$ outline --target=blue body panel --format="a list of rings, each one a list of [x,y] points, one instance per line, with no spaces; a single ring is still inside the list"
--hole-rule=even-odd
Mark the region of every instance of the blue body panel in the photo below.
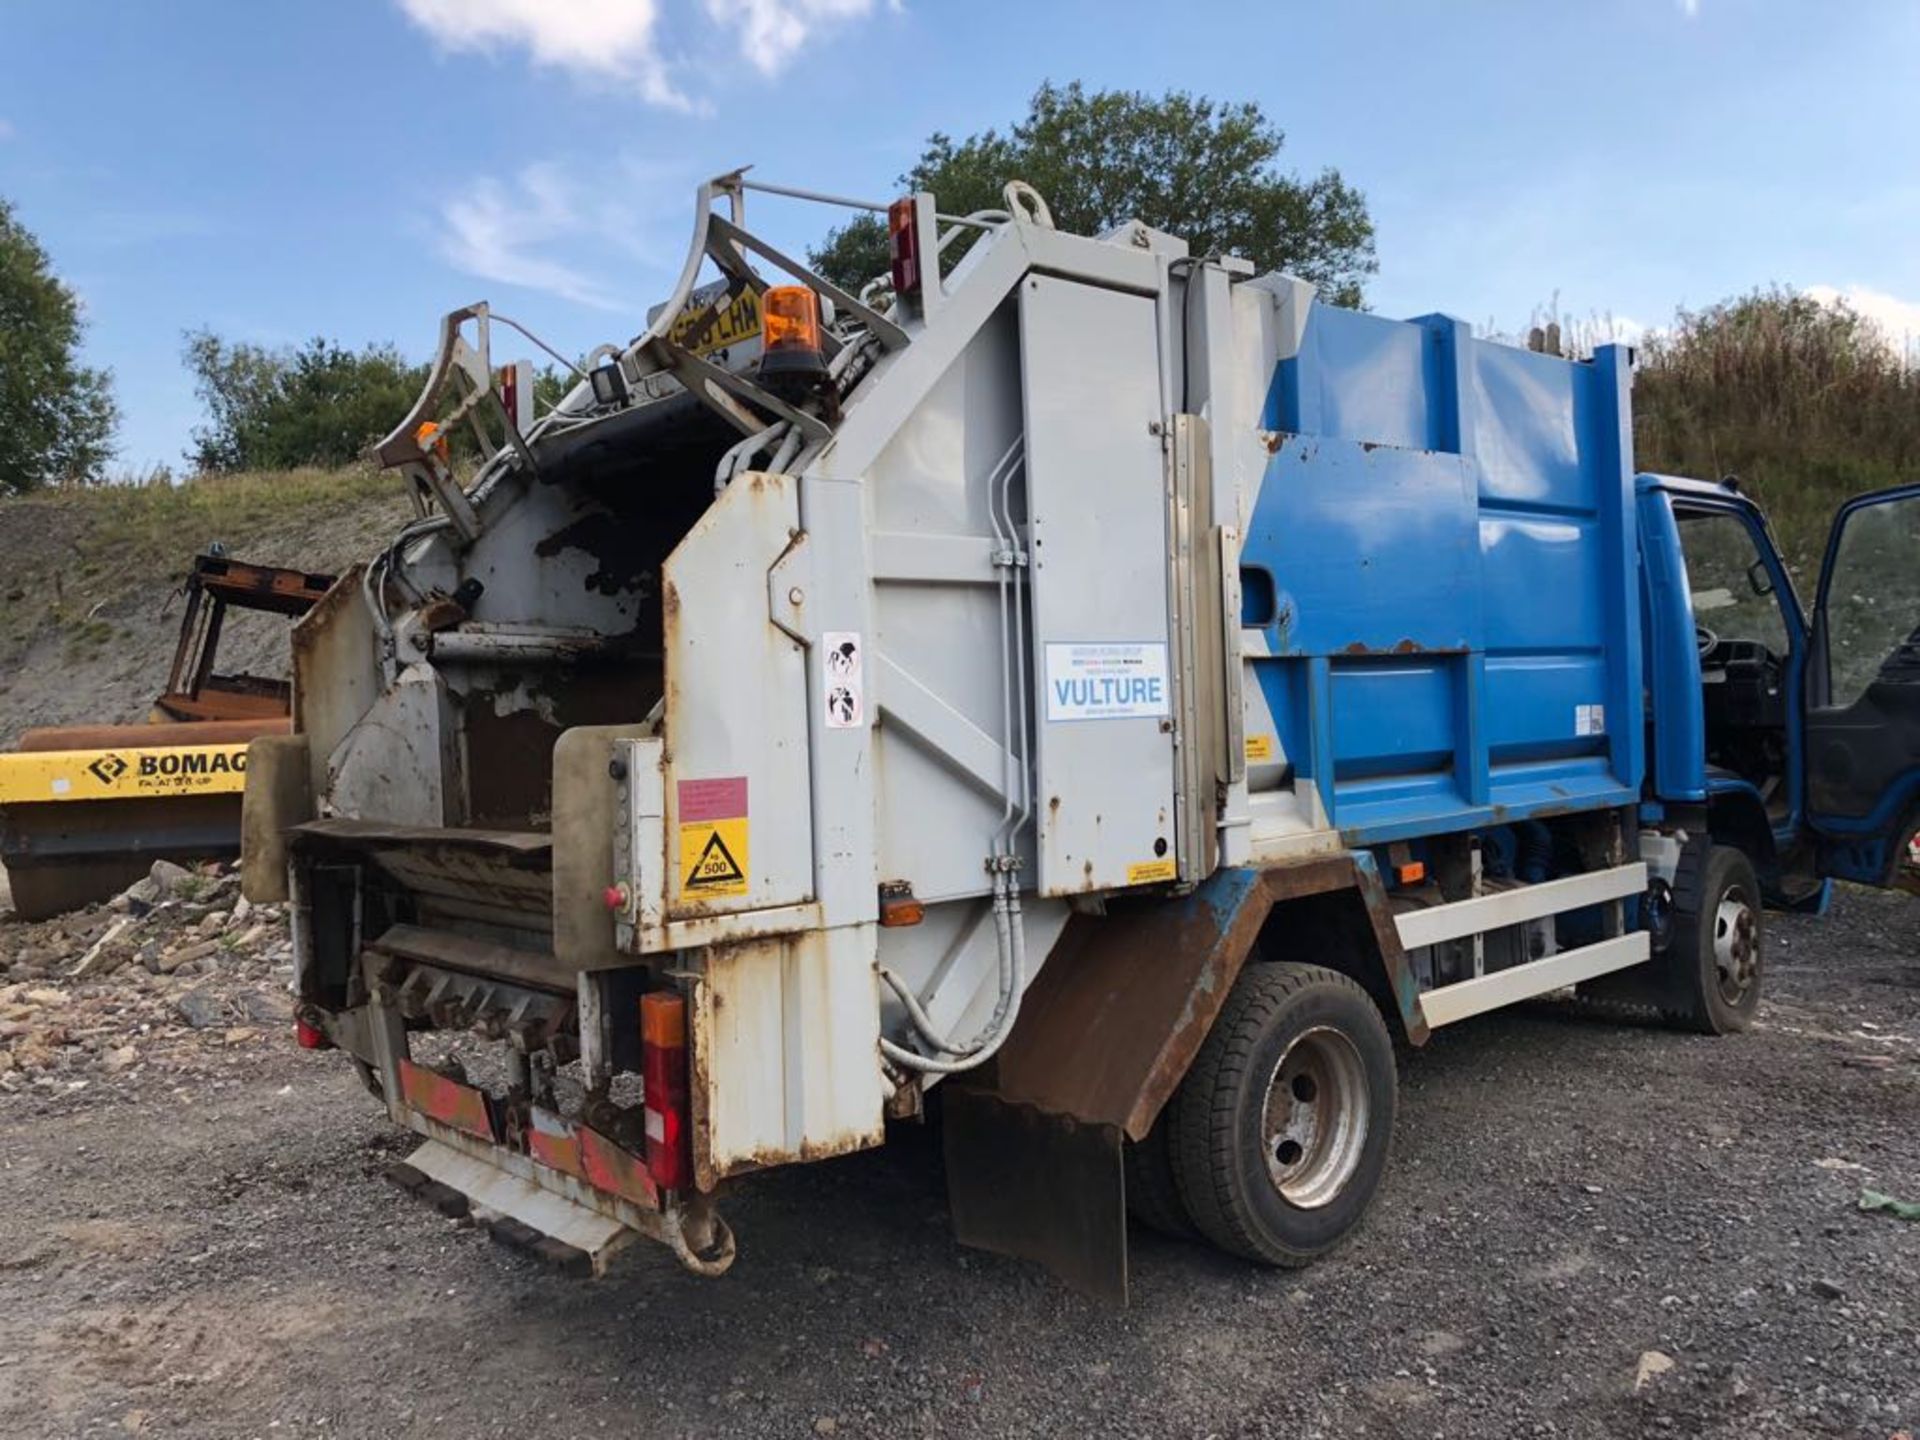
[[[1755,805],[1765,808],[1753,785],[1708,773],[1701,661],[1695,637],[1691,595],[1675,509],[1733,515],[1749,528],[1760,563],[1765,564],[1777,598],[1787,643],[1782,679],[1785,694],[1796,697],[1803,692],[1808,646],[1807,623],[1790,577],[1755,505],[1720,486],[1667,476],[1637,476],[1637,507],[1646,631],[1646,686],[1654,716],[1651,795],[1663,802],[1695,802],[1736,789],[1752,791]],[[1776,845],[1785,849],[1799,835],[1803,822],[1804,721],[1799,703],[1787,706],[1785,791],[1789,804],[1771,823]]]
[[[1637,508],[1643,558],[1642,577],[1647,633],[1645,656],[1648,689],[1655,717],[1652,763],[1654,796],[1665,802],[1698,802],[1706,800],[1706,762],[1701,667],[1695,635],[1688,580],[1677,525],[1668,496],[1655,477],[1640,476]]]
[[[1364,844],[1639,800],[1644,761],[1641,637],[1626,351],[1610,346],[1583,364],[1474,339],[1464,323],[1438,316],[1403,322],[1317,305],[1310,313],[1299,354],[1276,367],[1265,410],[1273,451],[1244,538],[1242,561],[1270,654],[1253,665],[1297,773],[1316,781],[1330,817],[1350,844]]]

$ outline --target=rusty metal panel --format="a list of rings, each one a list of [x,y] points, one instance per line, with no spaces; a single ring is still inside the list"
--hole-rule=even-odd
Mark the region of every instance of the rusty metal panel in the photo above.
[[[545,833],[401,825],[343,819],[324,819],[295,826],[291,846],[300,853],[370,861],[413,894],[423,906],[423,918],[431,920],[440,912],[503,922],[536,933],[551,925],[551,836]],[[548,955],[541,969],[557,975],[571,975]]]
[[[1370,854],[1362,851],[1354,857],[1356,878],[1374,940],[1384,964],[1387,982],[1399,1011],[1408,1044],[1423,1046],[1429,1038],[1429,1029],[1421,1004],[1418,979],[1402,944],[1385,889]]]
[[[395,683],[374,698],[367,711],[327,757],[325,788],[329,808],[341,815],[424,825],[460,824],[465,803],[458,729],[453,698],[443,675],[425,663],[413,663],[401,670]]]
[[[801,533],[796,481],[789,475],[755,473],[737,477],[684,537],[665,564],[662,600],[667,680],[663,732],[670,739],[666,786],[669,919],[679,919],[798,903],[814,897],[811,797],[807,752],[809,704],[805,647],[771,619],[767,575]]]
[[[487,1098],[477,1089],[461,1084],[403,1058],[398,1061],[403,1101],[417,1111],[465,1133],[490,1142],[497,1140]]]
[[[641,1158],[590,1126],[580,1124],[536,1105],[530,1109],[530,1123],[526,1133],[528,1154],[536,1161],[550,1169],[569,1174],[606,1193],[652,1210],[660,1209],[661,1193]]]
[[[1123,1306],[1127,1299],[1127,1239],[1120,1129],[1108,1124],[1087,1124],[1028,1105],[1009,1104],[991,1092],[960,1083],[945,1091],[943,1135],[952,1223],[960,1243],[1040,1263],[1074,1289]]]
[[[312,792],[324,796],[328,790],[328,759],[382,691],[382,679],[373,624],[361,594],[364,566],[353,567],[294,627],[292,634],[294,730],[309,736]]]
[[[398,923],[387,928],[367,945],[370,952],[430,967],[444,967],[483,977],[487,982],[502,980],[545,990],[557,990],[571,1001],[574,989],[572,976],[555,968],[549,955],[535,950],[493,942],[469,935]]]
[[[305,736],[277,735],[256,738],[247,749],[248,784],[243,796],[241,841],[243,892],[252,903],[279,903],[288,900],[289,833],[293,826],[311,819],[313,810],[307,742]]]
[[[712,947],[705,951],[699,983],[693,988],[690,1091],[696,1183],[704,1191],[726,1176],[774,1164],[816,1159],[878,1145],[884,1138],[884,1087],[877,1057],[879,1020],[873,926],[858,926]]]
[[[239,607],[298,617],[312,608],[335,583],[336,576],[305,572],[290,568],[252,564],[222,556],[204,555],[197,556],[188,583],[213,597]]]
[[[582,1175],[597,1188],[637,1204],[658,1209],[660,1204],[659,1189],[641,1158],[590,1127],[582,1125],[577,1128]]]
[[[628,788],[611,772],[626,765],[621,741],[645,736],[644,726],[577,726],[561,733],[552,756],[553,859],[551,908],[554,958],[566,969],[604,968],[628,962],[617,941],[614,913],[607,902],[608,889],[628,877],[616,863],[616,836],[629,822],[621,807]]]
[[[262,681],[247,677],[215,677],[210,678],[195,694],[168,691],[156,699],[152,714],[188,724],[228,724],[253,721],[265,726],[289,727],[288,713],[291,701],[291,687],[283,682]]]
[[[573,1122],[556,1113],[535,1105],[529,1108],[529,1123],[526,1135],[529,1156],[544,1166],[584,1179],[586,1175],[581,1158],[580,1141]]]
[[[1091,1123],[1112,1124],[1136,1140],[1143,1138],[1166,1099],[1186,1072],[1275,904],[1300,897],[1342,890],[1365,890],[1366,875],[1349,855],[1312,858],[1262,871],[1227,868],[1184,899],[1131,908],[1115,903],[1105,917],[1076,916],[1025,997],[1018,1026],[997,1059],[997,1092],[1002,1098]],[[1413,983],[1389,915],[1374,935],[1397,997]],[[1426,1038],[1415,996],[1408,1031],[1417,1044]]]

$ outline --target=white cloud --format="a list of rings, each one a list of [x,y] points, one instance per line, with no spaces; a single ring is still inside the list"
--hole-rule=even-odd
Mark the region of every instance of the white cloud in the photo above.
[[[653,298],[677,268],[688,240],[695,175],[688,166],[633,156],[595,159],[590,166],[545,162],[526,167],[510,177],[482,176],[442,196],[434,241],[442,259],[457,270],[490,282],[542,292],[594,309],[616,312],[632,311],[637,297]]]
[[[485,280],[542,291],[592,308],[612,310],[620,307],[604,286],[573,265],[551,257],[552,249],[595,227],[583,212],[577,190],[554,166],[536,165],[523,170],[511,185],[490,177],[476,181],[467,192],[442,202],[440,247],[443,257],[456,268]]]
[[[873,8],[873,0],[702,0],[710,20],[735,34],[743,58],[767,76],[775,75],[792,60],[818,25],[866,16]]]
[[[663,0],[396,0],[406,15],[445,48],[458,52],[493,53],[503,49],[524,49],[536,65],[550,66],[605,85],[633,85],[647,102],[682,109],[694,108],[673,80],[673,69],[661,47]],[[769,77],[787,67],[820,28],[865,16],[875,10],[876,0],[700,0],[699,12],[737,47],[743,59]],[[692,12],[692,0],[680,0]]]
[[[1907,300],[1860,285],[1851,285],[1843,289],[1829,285],[1808,286],[1805,293],[1826,306],[1841,302],[1877,325],[1898,349],[1911,356],[1920,350],[1920,302]]]
[[[1617,314],[1607,314],[1599,324],[1605,335],[1602,343],[1612,342],[1635,346],[1642,344],[1650,334],[1656,333],[1654,328],[1630,316]]]
[[[1678,0],[1678,4],[1681,11],[1687,18],[1692,19],[1698,17],[1700,6],[1700,0]]]
[[[653,103],[681,107],[687,102],[673,87],[657,47],[658,0],[398,0],[406,15],[449,50],[491,52],[501,48],[525,47],[536,64],[548,65],[604,81],[636,83],[643,98]]]

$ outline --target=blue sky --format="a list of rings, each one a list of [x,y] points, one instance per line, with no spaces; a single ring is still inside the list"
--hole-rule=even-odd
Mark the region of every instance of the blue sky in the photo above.
[[[328,4],[226,0],[5,0],[0,26],[0,185],[87,304],[90,358],[115,370],[123,404],[122,463],[177,462],[199,412],[179,357],[181,331],[204,325],[233,338],[283,345],[320,333],[351,344],[387,339],[424,358],[441,312],[482,297],[573,353],[635,332],[682,257],[695,181],[748,161],[767,179],[883,199],[931,130],[965,134],[1017,118],[1042,79],[1257,100],[1289,136],[1286,164],[1337,167],[1370,197],[1382,269],[1368,299],[1383,314],[1446,312],[1516,330],[1544,303],[1641,327],[1767,281],[1850,295],[1902,335],[1920,336],[1920,12],[1912,0],[1452,0],[1157,4],[1104,0],[338,0]],[[808,207],[777,204],[755,214],[755,227],[798,246],[831,216]]]

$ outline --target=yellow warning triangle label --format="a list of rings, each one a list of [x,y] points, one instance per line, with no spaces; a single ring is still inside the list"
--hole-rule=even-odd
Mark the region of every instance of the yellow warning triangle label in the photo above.
[[[679,871],[682,893],[705,899],[723,896],[742,896],[750,893],[749,822],[742,816],[681,823],[679,830]]]
[[[731,886],[745,883],[745,872],[728,849],[718,829],[711,831],[685,881],[687,888]]]

